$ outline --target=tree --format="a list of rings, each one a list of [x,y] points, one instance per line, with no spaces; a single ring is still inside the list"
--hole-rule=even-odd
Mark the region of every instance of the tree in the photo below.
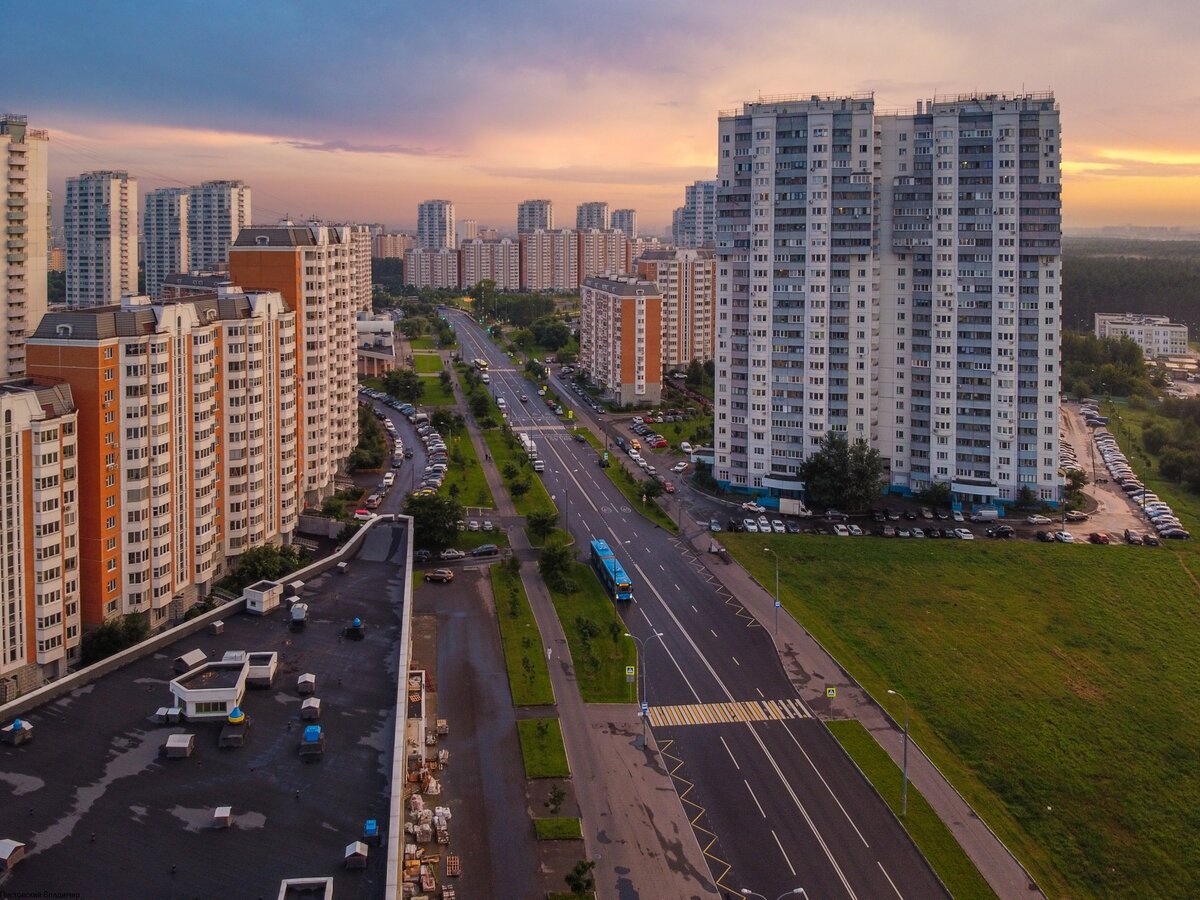
[[[1156,455],[1170,442],[1170,434],[1165,426],[1157,422],[1144,427],[1142,434],[1143,445],[1149,453]]]
[[[580,860],[565,877],[565,881],[572,894],[578,897],[583,897],[594,890],[595,884],[594,878],[591,873],[595,866],[595,862],[590,860]]]
[[[456,537],[458,531],[457,524],[464,514],[462,505],[452,497],[436,494],[423,496],[411,496],[406,499],[405,513],[412,517],[414,529],[423,544],[431,549],[436,549],[448,546]]]
[[[447,391],[451,389],[452,380],[450,372],[444,369],[439,374],[439,381],[442,388]]]
[[[576,588],[570,576],[574,560],[573,551],[568,547],[558,543],[552,543],[544,547],[539,557],[538,567],[539,573],[550,589],[571,593]]]
[[[452,432],[461,434],[465,425],[462,415],[449,408],[442,407],[435,410],[431,415],[430,424],[440,433]]]
[[[477,421],[482,419],[490,414],[491,410],[491,399],[485,392],[477,391],[471,395],[469,404],[471,412]]]
[[[662,484],[654,479],[646,479],[641,482],[641,490],[643,494],[648,500],[652,500],[657,497],[663,494],[664,488]]]
[[[144,617],[140,614],[133,613],[106,622],[98,628],[84,635],[81,642],[82,663],[86,666],[113,655],[142,641],[149,635],[149,629]]]
[[[536,344],[551,351],[555,351],[564,346],[570,341],[571,334],[570,330],[562,320],[555,317],[541,317],[533,322],[530,328],[535,340]]]
[[[530,481],[526,478],[519,478],[511,481],[508,486],[509,492],[513,499],[518,499],[528,493],[531,487]]]
[[[851,511],[859,511],[869,506],[883,490],[883,461],[879,451],[871,448],[863,441],[857,441],[851,446],[844,435],[830,431],[823,440],[819,450],[799,465],[799,473],[806,486],[806,496],[810,504],[816,507],[844,507]]]
[[[241,555],[234,571],[234,579],[239,588],[263,580],[277,580],[284,575],[301,567],[305,560],[304,554],[296,548],[289,546],[276,546],[267,544],[253,547]]]
[[[526,519],[527,528],[533,534],[543,540],[551,534],[555,527],[558,517],[558,512],[551,510],[531,512]]]
[[[387,373],[383,381],[385,390],[390,394],[399,399],[408,402],[418,402],[424,391],[424,382],[416,372],[408,369],[398,369]]]
[[[515,345],[523,350],[527,350],[534,345],[535,339],[531,330],[527,328],[519,328],[511,333],[511,339]]]
[[[705,373],[703,364],[697,359],[692,359],[688,366],[687,371],[686,383],[691,387],[695,388],[703,386],[705,379]]]
[[[1018,509],[1029,509],[1038,507],[1038,500],[1035,492],[1027,486],[1022,486],[1017,493],[1015,504]]]
[[[419,337],[425,334],[428,328],[428,322],[424,317],[418,316],[406,316],[401,322],[399,326],[400,330],[409,338],[414,338]]]
[[[952,498],[951,488],[949,482],[934,482],[927,488],[919,493],[918,498],[920,501],[934,507],[942,507],[949,506]]]

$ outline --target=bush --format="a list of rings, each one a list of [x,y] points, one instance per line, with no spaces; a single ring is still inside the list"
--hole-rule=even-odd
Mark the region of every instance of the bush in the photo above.
[[[83,636],[81,643],[82,664],[86,666],[111,656],[144,640],[149,635],[149,628],[144,618],[138,614],[130,614],[120,618],[111,620]]]

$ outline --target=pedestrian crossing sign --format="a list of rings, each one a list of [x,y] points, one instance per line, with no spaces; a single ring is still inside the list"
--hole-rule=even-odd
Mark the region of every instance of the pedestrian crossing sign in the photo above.
[[[832,699],[836,698],[837,691],[837,687],[827,687],[825,692],[827,698]]]

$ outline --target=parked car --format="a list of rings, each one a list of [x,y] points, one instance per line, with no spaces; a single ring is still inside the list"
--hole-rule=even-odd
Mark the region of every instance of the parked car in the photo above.
[[[769,533],[771,530],[771,523],[764,514],[757,519],[757,525],[760,532]]]
[[[722,531],[720,521],[714,518],[709,521],[709,528],[710,532],[718,533]]]
[[[1143,543],[1143,538],[1140,533],[1127,528],[1124,532],[1124,539],[1127,544],[1134,545],[1139,545]]]
[[[494,530],[494,524],[489,520],[485,519],[482,524],[482,530],[485,532],[490,532]]]
[[[439,568],[425,573],[424,578],[425,582],[434,582],[447,583],[453,581],[455,576],[453,571],[447,568]]]
[[[833,526],[833,534],[837,536],[850,536],[850,532],[848,528],[845,524],[838,523]]]
[[[432,551],[425,549],[419,549],[413,553],[413,562],[420,563],[431,561],[433,556]]]
[[[741,509],[748,512],[757,513],[764,513],[766,508],[752,501],[741,504]]]
[[[730,532],[736,533],[744,531],[744,524],[734,519],[729,519],[726,524],[726,530]]]
[[[759,530],[757,522],[751,518],[747,518],[742,521],[742,526],[744,531],[750,533],[758,533]]]
[[[443,561],[451,561],[464,559],[467,555],[464,551],[452,548],[449,548],[442,551],[439,555],[439,559]]]
[[[1107,545],[1111,543],[1111,540],[1107,534],[1102,532],[1094,532],[1088,535],[1088,541],[1093,544],[1102,545]]]
[[[802,529],[799,523],[792,520],[790,520],[785,523],[786,532],[790,534],[801,534]]]
[[[923,507],[920,511],[920,515],[923,519],[928,520],[932,520],[934,517],[932,511],[928,508]]]
[[[1155,547],[1160,546],[1160,541],[1158,536],[1147,533],[1142,536],[1142,543],[1146,546],[1153,546]]]
[[[357,509],[353,515],[353,519],[357,521],[369,521],[375,516],[369,509]]]
[[[1040,530],[1036,532],[1036,539],[1041,542],[1052,543],[1054,542],[1054,535],[1052,531]]]
[[[989,538],[1006,539],[1011,538],[1015,535],[1015,531],[1011,526],[1005,525],[999,525],[987,529],[986,533]]]
[[[1067,511],[1066,518],[1067,522],[1082,522],[1090,519],[1090,515],[1084,512],[1076,510]]]
[[[1063,530],[1059,530],[1054,533],[1055,540],[1062,543],[1074,543],[1075,541],[1074,536],[1069,532]]]
[[[848,520],[848,516],[846,514],[834,509],[827,509],[825,512],[825,517],[827,521],[839,521],[844,522]]]
[[[476,532],[480,531],[480,524],[479,520],[468,520],[467,530],[472,532]]]
[[[475,557],[494,556],[499,554],[499,549],[498,545],[489,543],[481,545],[471,550],[471,556]]]
[[[974,540],[975,534],[966,528],[957,528],[953,530],[954,535],[959,539],[966,540]]]
[[[1036,514],[1026,516],[1026,523],[1033,525],[1047,525],[1052,524],[1052,519],[1044,515]]]
[[[782,520],[776,519],[771,521],[771,529],[774,533],[781,534],[786,533],[786,528]]]
[[[954,510],[951,514],[952,520],[956,522],[964,522],[964,516],[962,512],[958,510]],[[956,531],[961,530],[967,530],[965,529],[955,529]]]

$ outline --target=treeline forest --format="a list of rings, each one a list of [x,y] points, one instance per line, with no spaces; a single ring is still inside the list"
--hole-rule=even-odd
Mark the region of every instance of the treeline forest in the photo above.
[[[1090,238],[1068,238],[1063,241],[1063,328],[1093,332],[1095,312],[1127,312],[1168,316],[1174,321],[1187,324],[1192,335],[1200,333],[1200,241],[1154,241]]]

